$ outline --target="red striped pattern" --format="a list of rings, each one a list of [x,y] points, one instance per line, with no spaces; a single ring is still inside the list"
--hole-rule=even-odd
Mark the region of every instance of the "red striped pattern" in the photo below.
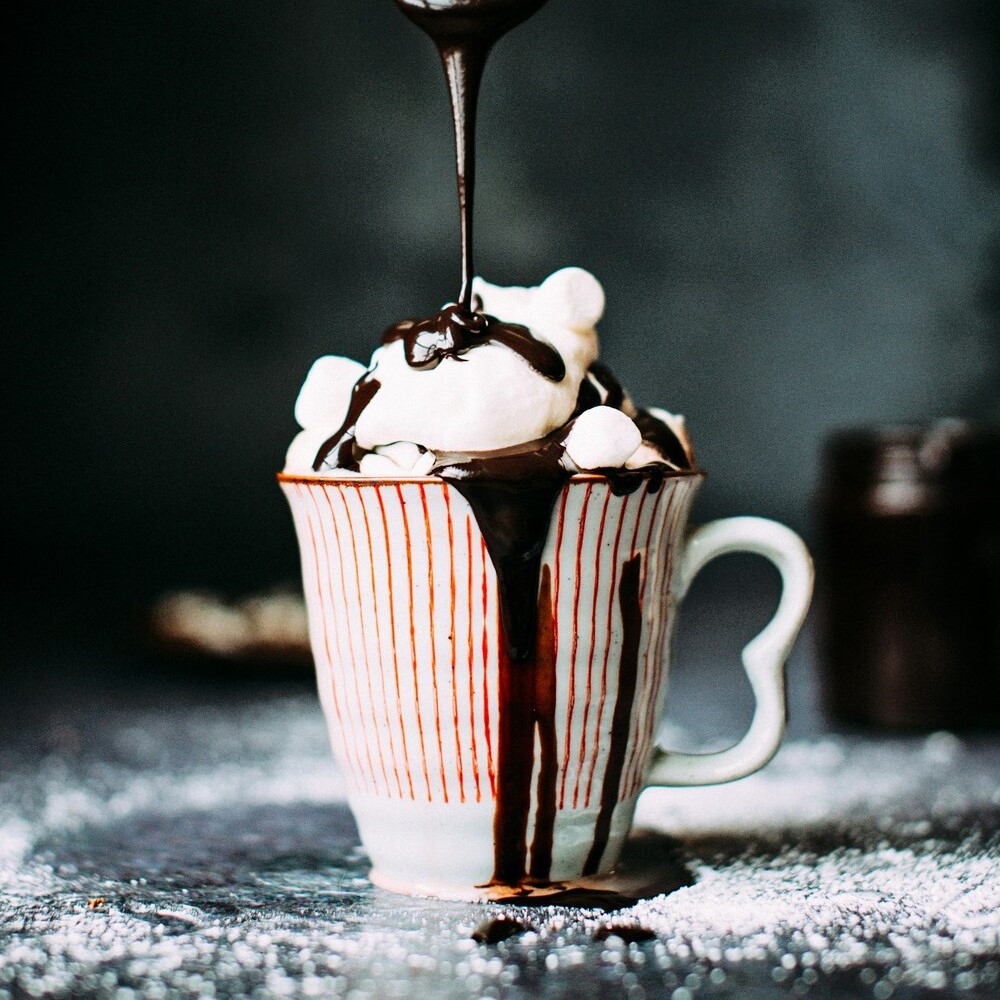
[[[496,578],[480,532],[467,502],[443,482],[286,479],[281,480],[293,513],[300,544],[311,637],[321,699],[330,722],[332,746],[354,793],[384,798],[446,803],[490,801],[496,790],[499,625]],[[672,626],[668,589],[674,567],[674,542],[683,530],[698,479],[684,476],[667,479],[659,492],[616,497],[603,480],[583,479],[569,482],[557,504],[543,560],[552,572],[557,673],[556,728],[558,759],[557,808],[594,810],[599,804],[609,743],[622,642],[618,587],[622,565],[637,554],[643,558],[640,597],[643,623],[631,729],[620,788],[621,801],[640,791],[664,696],[665,663]]]

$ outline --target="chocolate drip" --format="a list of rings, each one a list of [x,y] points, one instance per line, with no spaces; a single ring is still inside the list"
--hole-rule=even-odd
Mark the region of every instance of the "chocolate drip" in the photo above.
[[[513,661],[502,643],[499,652],[498,698],[499,702],[497,783],[494,811],[494,868],[489,885],[519,886],[524,882],[527,872],[527,827],[531,801],[531,779],[534,760],[534,677],[530,664]]]
[[[619,585],[619,602],[623,625],[622,647],[620,660],[618,688],[612,720],[611,741],[602,789],[600,809],[595,827],[594,839],[583,870],[585,876],[596,873],[608,842],[613,813],[619,799],[621,778],[627,756],[629,733],[637,680],[642,617],[639,593],[639,585],[642,557],[636,554],[624,564]]]
[[[551,872],[555,822],[557,806],[558,753],[556,729],[556,705],[557,679],[555,667],[556,653],[554,625],[556,609],[553,605],[551,579],[549,567],[543,566],[539,590],[536,653],[533,666],[535,703],[534,707],[539,749],[539,766],[536,787],[536,804],[534,835],[532,840],[529,874],[533,881],[547,883]]]
[[[667,460],[680,469],[686,469],[691,467],[691,461],[682,443],[673,430],[662,421],[644,409],[639,409],[636,415],[633,419],[642,434],[643,440],[659,451]]]
[[[546,0],[395,0],[397,7],[432,38],[439,51],[448,85],[456,143],[456,175],[460,213],[462,281],[458,302],[425,319],[404,321],[389,328],[383,338],[383,344],[403,338],[406,360],[411,367],[422,370],[436,367],[444,358],[462,359],[462,355],[473,347],[491,342],[503,344],[521,356],[533,369],[552,381],[561,381],[566,374],[562,357],[549,345],[537,340],[525,326],[503,322],[480,312],[472,296],[475,165],[475,135],[478,94],[485,64],[493,45],[503,35],[539,9]]]
[[[497,574],[502,626],[508,654],[515,661],[527,659],[533,649],[535,622],[533,610],[541,558],[555,501],[564,484],[571,478],[572,472],[563,462],[565,441],[572,421],[543,438],[516,446],[479,453],[438,454],[434,473],[452,484],[470,502]],[[608,479],[615,496],[631,494],[644,486],[649,494],[659,492],[669,468],[660,462],[636,468],[609,468],[597,470]],[[662,421],[640,410],[644,440],[661,450],[664,444],[685,469],[691,464],[679,440]],[[596,391],[587,378],[582,382],[574,417],[595,404]]]
[[[599,469],[600,474],[605,476],[609,481],[612,493],[617,496],[629,495],[637,491],[640,487],[645,486],[647,494],[657,493],[662,486],[666,474],[668,470],[666,466],[661,464],[651,464],[636,469],[618,468]]]
[[[571,419],[574,419],[585,411],[594,407],[602,405],[601,395],[598,389],[589,377],[584,377],[581,381],[577,397],[576,405]]]
[[[445,357],[464,361],[463,355],[474,347],[492,342],[504,345],[519,355],[537,372],[551,381],[560,382],[565,376],[565,366],[560,353],[548,344],[535,338],[526,326],[503,322],[487,314],[469,311],[452,303],[433,316],[422,320],[404,320],[389,327],[380,339],[383,346],[403,339],[405,357],[409,366],[419,370],[429,370],[437,367]]]
[[[625,397],[624,389],[609,368],[599,361],[595,361],[590,366],[589,373],[597,381],[608,395],[602,404],[617,409],[622,409]]]
[[[471,290],[473,270],[473,220],[475,173],[475,134],[478,93],[484,67],[493,45],[500,37],[533,14],[544,4],[545,0],[395,0],[397,7],[432,38],[439,51],[448,84],[456,142],[456,172],[460,214],[462,250],[462,285],[458,305],[466,313],[471,312]]]
[[[555,731],[555,652],[550,569],[546,565],[541,571],[535,612],[538,622],[538,641],[527,657],[519,661],[509,656],[505,645],[500,648],[498,688],[500,708],[498,742],[498,778],[494,819],[494,870],[490,885],[519,886],[529,881],[547,884],[551,866],[553,833],[556,807],[556,780],[558,771]],[[536,725],[538,729],[541,754],[537,791],[536,827],[531,850],[530,880],[528,868],[527,831],[531,802],[531,780],[534,767]]]
[[[570,472],[556,462],[546,461],[549,452],[562,446],[553,437],[546,446],[535,452],[507,449],[508,454],[492,453],[489,457],[475,458],[436,471],[470,502],[497,576],[504,653],[514,663],[525,663],[535,650],[536,608],[542,554],[556,500]]]
[[[382,386],[378,380],[365,375],[354,385],[347,413],[341,426],[332,436],[325,441],[318,451],[313,464],[313,471],[319,471],[330,453],[337,449],[337,467],[357,471],[357,465],[353,452],[355,426],[361,414]]]

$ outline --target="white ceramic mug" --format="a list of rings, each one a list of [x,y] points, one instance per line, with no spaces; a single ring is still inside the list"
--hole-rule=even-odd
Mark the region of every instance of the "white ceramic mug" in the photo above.
[[[537,680],[535,709],[515,719],[503,683],[497,580],[472,510],[460,494],[438,478],[279,477],[296,522],[319,690],[336,757],[347,778],[349,802],[373,865],[372,882],[394,891],[456,899],[497,899],[582,883],[614,870],[639,794],[648,785],[700,785],[734,780],[761,768],[777,749],[785,728],[784,663],[807,610],[812,588],[812,562],[800,538],[781,524],[758,518],[729,518],[689,531],[687,521],[701,473],[667,475],[659,489],[616,495],[608,480],[598,475],[573,476],[557,499],[542,559],[538,640],[551,650],[549,670]],[[663,713],[670,647],[677,607],[697,571],[712,558],[736,550],[767,556],[781,572],[783,587],[776,615],[742,654],[757,706],[748,733],[728,751],[702,755],[659,751],[653,740]]]

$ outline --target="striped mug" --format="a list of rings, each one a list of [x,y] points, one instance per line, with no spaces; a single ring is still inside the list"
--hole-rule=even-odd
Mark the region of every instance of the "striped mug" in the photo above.
[[[812,588],[812,561],[799,537],[777,522],[741,516],[688,530],[688,515],[703,474],[683,471],[622,496],[602,475],[576,475],[566,483],[556,502],[542,557],[537,641],[549,654],[537,657],[529,679],[505,657],[499,620],[497,579],[472,509],[461,495],[441,479],[278,476],[296,523],[318,686],[335,756],[346,777],[348,799],[377,885],[399,892],[453,899],[504,899],[590,885],[614,870],[640,791],[651,785],[699,785],[729,781],[751,773],[771,759],[785,730],[784,663],[807,609]],[[695,573],[710,559],[731,551],[751,551],[774,561],[784,581],[779,606],[768,626],[743,650],[743,662],[757,703],[749,731],[733,748],[713,754],[664,753],[653,743],[664,705],[670,647],[677,607]],[[530,711],[510,696],[517,684],[532,686]]]

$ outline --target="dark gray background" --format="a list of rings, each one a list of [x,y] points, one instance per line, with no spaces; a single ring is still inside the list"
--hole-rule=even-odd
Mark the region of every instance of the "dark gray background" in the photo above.
[[[14,578],[27,603],[66,614],[79,593],[102,598],[97,611],[177,585],[211,584],[236,593],[296,576],[297,556],[291,522],[273,478],[293,431],[292,402],[310,361],[324,352],[366,357],[383,327],[403,316],[430,310],[458,292],[457,225],[445,90],[432,46],[384,0],[171,0],[28,5],[12,38],[6,311],[9,530],[33,548]],[[809,534],[820,442],[829,429],[851,423],[953,415],[999,418],[1000,370],[998,311],[997,3],[967,0],[724,2],[554,0],[497,48],[489,67],[482,101],[478,265],[495,282],[534,283],[566,263],[587,266],[606,284],[603,354],[640,402],[685,412],[709,478],[698,516],[747,513],[776,516]]]

